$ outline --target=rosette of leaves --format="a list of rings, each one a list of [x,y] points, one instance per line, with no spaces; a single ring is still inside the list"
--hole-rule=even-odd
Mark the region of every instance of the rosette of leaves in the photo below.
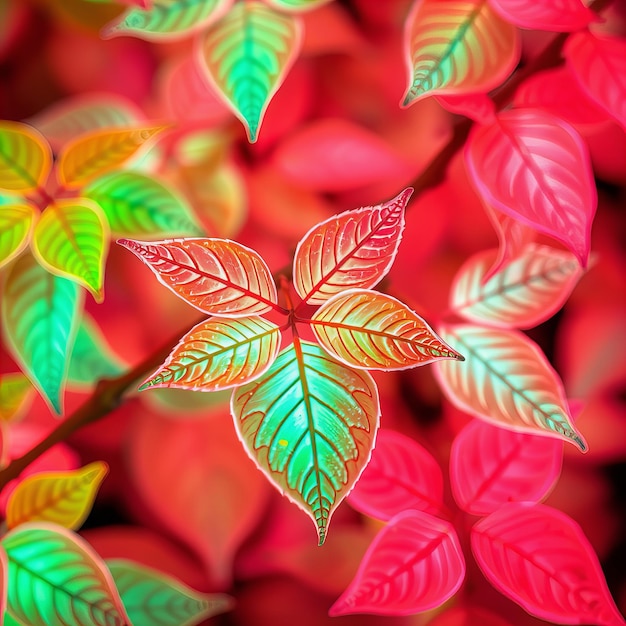
[[[332,514],[356,482],[371,457],[379,422],[378,389],[368,369],[389,371],[414,367],[444,359],[463,360],[462,356],[442,340],[419,315],[393,297],[371,290],[390,271],[404,228],[404,210],[413,190],[409,188],[387,203],[344,212],[313,227],[298,244],[293,263],[293,279],[280,275],[276,284],[265,262],[256,252],[234,241],[211,238],[187,238],[148,243],[125,239],[118,241],[150,267],[161,283],[190,304],[211,316],[187,332],[161,367],[144,382],[140,389],[170,387],[209,392],[232,387],[231,411],[239,437],[251,458],[280,491],[310,516],[316,525],[320,545],[325,539]]]

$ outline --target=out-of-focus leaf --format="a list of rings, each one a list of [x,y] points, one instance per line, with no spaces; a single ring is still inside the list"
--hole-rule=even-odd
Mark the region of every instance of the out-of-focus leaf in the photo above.
[[[540,504],[511,503],[481,520],[473,527],[471,535],[472,550],[481,569],[489,581],[500,591],[519,604],[532,615],[551,622],[572,624],[591,623],[606,626],[617,626],[625,623],[610,595],[599,561],[589,542],[576,522],[560,511]]]
[[[466,357],[465,363],[437,362],[434,366],[439,381],[448,399],[459,408],[477,417],[514,430],[556,437],[574,444],[584,452],[588,449],[582,436],[573,425],[562,383],[537,345],[518,331],[469,325],[441,325],[439,331],[444,340],[456,344]]]
[[[28,378],[20,372],[0,374],[0,421],[5,422],[14,421],[18,421],[31,401],[33,388]]]
[[[22,123],[7,121],[0,121],[0,189],[23,192],[32,191],[45,182],[52,163],[52,156],[50,147],[44,137],[35,129]]]
[[[595,14],[583,4],[581,0],[539,0],[528,2],[524,0],[488,0],[491,6],[505,20],[519,27],[533,29],[562,32],[567,32],[580,30],[596,19]]]
[[[8,572],[8,559],[3,547],[0,547],[0,625],[11,625],[11,618],[7,619],[5,613],[7,605]]]
[[[89,199],[79,198],[78,199],[58,200],[48,206],[41,216],[34,229],[32,247],[35,258],[49,271],[77,282],[90,290],[97,302],[102,302],[103,298],[104,264],[108,253],[109,237],[109,227],[100,207]]]
[[[514,626],[511,622],[504,619],[498,615],[491,612],[475,606],[469,606],[459,603],[459,605],[448,608],[439,614],[432,620],[428,621],[428,626]]]
[[[494,124],[474,127],[466,145],[465,158],[472,181],[480,195],[493,207],[562,242],[574,252],[582,265],[586,265],[589,254],[591,225],[597,206],[597,194],[588,152],[585,144],[574,128],[560,118],[538,109],[517,109],[499,113]]]
[[[264,0],[271,6],[273,6],[279,10],[296,12],[312,10],[321,6],[331,1],[332,0]]]
[[[194,626],[213,616],[231,609],[233,605],[233,598],[224,594],[205,594],[197,592],[168,575],[158,571],[127,560],[116,559],[105,561],[110,571],[125,608],[131,621],[134,626]]]
[[[200,37],[199,56],[207,76],[217,91],[245,126],[250,142],[256,141],[267,106],[280,86],[299,51],[302,37],[302,26],[298,18],[279,13],[260,2],[254,0],[235,4],[226,16]]]
[[[5,340],[15,359],[57,414],[62,414],[62,395],[79,316],[83,301],[81,290],[74,282],[48,273],[29,255],[25,255],[16,261],[9,271],[2,296],[2,319]]]
[[[487,515],[495,511],[508,502],[538,502],[548,494],[559,477],[563,454],[563,444],[555,439],[540,437],[496,427],[481,420],[474,420],[463,429],[452,442],[450,464],[450,481],[455,500],[463,510],[474,515]]]
[[[49,626],[54,623],[66,626],[126,626],[129,622],[110,574],[104,563],[88,544],[75,533],[50,523],[41,522],[22,525],[2,537],[2,544],[8,556],[8,610],[15,619],[31,626]]]
[[[350,490],[367,464],[375,441],[379,418],[378,392],[370,373],[351,369],[331,358],[318,345],[300,340],[296,337],[293,344],[281,352],[271,367],[262,377],[235,390],[232,399],[232,411],[238,433],[251,458],[276,487],[313,519],[318,531],[319,545],[324,542],[332,514]]]
[[[441,514],[443,507],[443,477],[440,467],[430,453],[410,437],[382,427],[378,434],[375,448],[369,463],[348,497],[348,503],[359,511],[366,514],[385,521],[408,509],[422,510],[435,515]]]
[[[258,253],[236,242],[211,238],[188,238],[145,243],[121,238],[118,243],[129,249],[153,271],[159,281],[188,303],[208,314],[242,317],[265,312],[278,308],[276,287],[268,267]]]
[[[436,98],[440,105],[450,112],[463,115],[479,123],[486,124],[493,122],[495,114],[495,104],[486,94],[480,93],[474,93],[476,94],[437,96]]]
[[[8,499],[6,514],[6,522],[9,530],[27,522],[50,522],[74,530],[78,529],[89,515],[98,490],[108,471],[106,463],[98,461],[78,469],[62,472],[45,472],[32,475],[21,481]]]
[[[35,209],[30,205],[15,204],[13,205],[4,205],[0,210],[0,268],[19,255],[28,245],[30,239],[32,226],[37,216]]]
[[[456,274],[450,293],[450,307],[457,313],[469,320],[505,328],[531,328],[551,317],[564,304],[584,272],[573,254],[550,247],[531,243],[522,250],[519,256],[485,281],[486,276],[496,257],[496,250],[489,250],[478,253],[466,261]]]
[[[163,365],[142,384],[139,390],[155,387],[170,387],[200,391],[214,391],[234,387],[251,381],[263,374],[270,366],[276,357],[280,346],[280,331],[278,326],[260,317],[254,316],[234,319],[214,317],[197,325],[184,336],[168,357]]]
[[[175,236],[201,235],[202,232],[185,200],[173,190],[155,178],[131,171],[114,171],[96,179],[83,190],[84,196],[94,201],[103,209],[113,234],[126,237]]]
[[[422,511],[410,510],[398,514],[378,534],[365,555],[354,579],[346,590],[330,609],[329,614],[335,616],[353,613],[370,613],[388,615],[408,615],[431,609],[441,605],[459,589],[465,574],[465,564],[461,548],[453,526],[447,522]]]
[[[298,243],[294,259],[293,274],[294,287],[303,300],[311,304],[322,304],[338,293],[350,288],[370,288],[376,285],[387,273],[395,258],[404,227],[404,210],[414,189],[407,188],[391,201],[376,206],[347,211],[315,225]]]
[[[335,296],[324,304],[312,317],[311,326],[319,342],[331,355],[350,366],[367,369],[378,369],[387,371],[411,368],[443,359],[463,360],[462,356],[446,345],[422,318],[396,298],[366,289],[352,289]]]
[[[487,92],[501,84],[515,68],[520,56],[519,36],[515,27],[500,17],[485,0],[461,0],[451,1],[431,0],[417,0],[406,21],[405,34],[405,55],[409,78],[408,87],[402,104],[406,106],[428,95],[459,95],[477,92]]]

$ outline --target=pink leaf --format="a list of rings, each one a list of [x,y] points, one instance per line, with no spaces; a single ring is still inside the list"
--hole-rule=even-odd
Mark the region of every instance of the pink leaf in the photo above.
[[[625,623],[612,600],[596,554],[577,523],[560,511],[539,504],[513,503],[505,506],[476,524],[472,530],[471,538],[472,550],[481,569],[487,578],[496,588],[519,604],[532,615],[553,622],[569,624],[591,623],[606,626],[617,626]]]
[[[530,3],[526,0],[489,0],[489,3],[500,16],[509,22],[519,27],[533,29],[561,32],[574,31],[583,28],[596,19],[595,14],[583,4],[581,0],[534,0]]]
[[[583,266],[588,262],[591,227],[597,204],[597,194],[587,148],[578,133],[566,122],[541,110],[531,109],[508,110],[498,115],[495,124],[475,127],[466,143],[465,158],[470,175],[479,194],[495,208],[562,242],[574,252]]]
[[[598,37],[589,32],[580,32],[569,37],[564,49],[564,53],[568,67],[572,70],[583,89],[595,102],[626,127],[626,41],[615,37]]]
[[[452,490],[455,500],[464,511],[476,515],[486,515],[495,511],[508,502],[517,502],[521,501],[538,502],[548,494],[560,474],[563,452],[563,444],[557,440],[520,433],[493,426],[480,420],[474,420],[459,433],[452,444],[450,463],[450,477]]]
[[[353,613],[370,613],[386,615],[406,615],[428,610],[441,605],[459,589],[465,574],[465,564],[460,545],[453,526],[448,522],[436,518],[425,512],[411,510],[402,512],[392,519],[375,538],[364,557],[355,577],[346,590],[330,609],[329,614],[335,616]]]
[[[473,94],[437,96],[436,99],[442,107],[451,112],[465,116],[479,123],[488,124],[494,122],[495,110],[495,105],[488,95],[479,93]]]
[[[443,507],[443,479],[440,467],[430,453],[410,437],[388,429],[381,429],[378,434],[376,445],[370,461],[353,490],[348,497],[348,501],[356,510],[386,522],[399,513],[407,509],[416,509],[437,515],[441,514]]]

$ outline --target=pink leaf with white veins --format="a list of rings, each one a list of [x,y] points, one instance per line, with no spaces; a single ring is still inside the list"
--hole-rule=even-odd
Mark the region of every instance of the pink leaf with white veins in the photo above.
[[[489,0],[489,3],[500,16],[509,22],[522,28],[561,32],[574,31],[583,28],[596,19],[595,14],[583,4],[582,0],[534,0],[530,2],[526,0]]]

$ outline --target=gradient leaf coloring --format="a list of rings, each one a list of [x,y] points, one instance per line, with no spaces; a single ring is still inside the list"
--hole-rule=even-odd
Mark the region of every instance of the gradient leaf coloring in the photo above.
[[[595,14],[583,4],[582,0],[534,0],[530,2],[523,0],[489,0],[491,6],[502,18],[515,25],[522,28],[564,32],[575,31],[583,28],[595,19]]]
[[[8,373],[0,374],[0,421],[4,422],[17,421],[22,415],[31,398],[33,390],[33,386],[27,377],[22,372],[12,372]]]
[[[331,608],[328,614],[335,616],[353,613],[370,613],[388,615],[409,615],[440,606],[459,589],[465,574],[465,564],[461,548],[453,526],[448,522],[421,511],[403,511],[394,517],[378,534],[368,549],[352,582]]]
[[[458,346],[466,358],[466,363],[436,362],[434,367],[443,391],[451,402],[464,411],[502,427],[560,438],[574,444],[583,452],[587,452],[587,446],[582,436],[573,425],[562,383],[537,345],[518,331],[467,325],[442,325],[439,330],[444,340]]]
[[[28,245],[30,238],[32,226],[36,219],[37,215],[33,207],[28,205],[16,204],[10,204],[0,207],[0,267],[17,257]]]
[[[293,12],[308,11],[317,8],[331,1],[332,0],[265,0],[265,2],[279,10],[286,11],[295,11]]]
[[[256,380],[234,390],[232,401],[232,411],[239,436],[250,456],[271,481],[292,501],[308,514],[316,524],[320,545],[324,542],[332,514],[350,490],[367,464],[374,444],[379,420],[379,404],[376,386],[369,373],[351,369],[331,358],[319,346],[294,338],[294,343],[282,351],[267,372]]]
[[[490,91],[502,83],[516,67],[520,54],[520,42],[516,28],[496,14],[486,0],[417,0],[406,22],[404,40],[406,61],[408,72],[408,85],[403,102],[404,106],[430,95],[458,95]]]
[[[255,142],[268,104],[282,83],[300,49],[302,34],[302,25],[297,17],[279,13],[260,2],[253,0],[235,4],[225,16],[201,36],[198,54],[207,76],[217,91],[245,126],[250,142]]]

